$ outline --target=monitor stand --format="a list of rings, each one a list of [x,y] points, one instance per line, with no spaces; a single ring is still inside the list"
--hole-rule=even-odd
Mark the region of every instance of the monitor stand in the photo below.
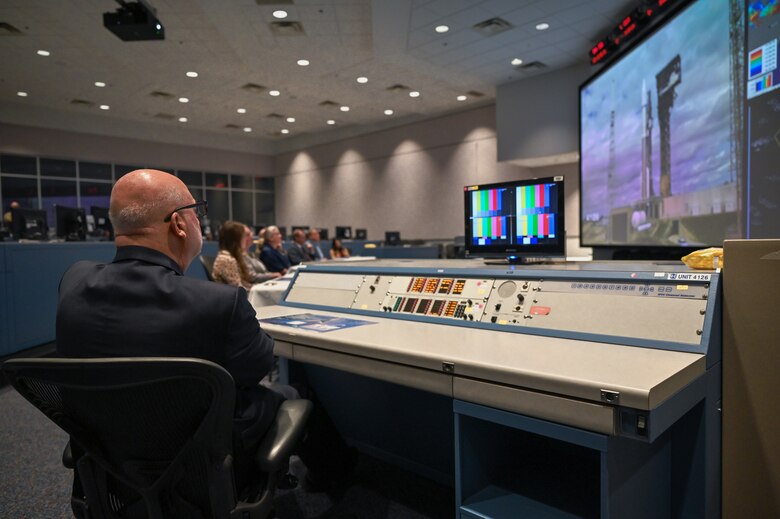
[[[554,263],[554,259],[550,257],[513,256],[509,256],[504,258],[500,258],[484,259],[484,264],[489,265],[533,265]]]

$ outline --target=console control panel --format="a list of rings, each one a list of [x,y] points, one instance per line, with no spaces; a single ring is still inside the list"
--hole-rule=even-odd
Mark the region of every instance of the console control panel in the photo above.
[[[288,295],[288,300],[295,300],[296,289],[306,290],[307,303],[317,305],[319,296],[322,305],[366,313],[390,314],[396,317],[454,324],[458,322],[477,323],[493,329],[542,329],[694,344],[701,344],[710,287],[709,283],[665,279],[651,282],[645,279],[589,279],[578,275],[569,279],[530,277],[449,276],[380,274],[346,275],[305,271],[300,273]],[[329,286],[344,295],[337,299],[322,291]]]

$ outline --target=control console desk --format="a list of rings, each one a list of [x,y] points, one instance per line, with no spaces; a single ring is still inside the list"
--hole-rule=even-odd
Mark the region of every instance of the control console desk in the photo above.
[[[659,517],[682,516],[718,517],[720,508],[720,274],[713,271],[693,271],[684,267],[632,262],[590,263],[527,267],[488,266],[472,261],[381,261],[347,265],[313,265],[299,271],[279,306],[256,308],[263,327],[276,341],[276,353],[295,365],[322,372],[308,375],[319,394],[341,384],[348,387],[325,403],[341,427],[350,413],[360,447],[376,441],[373,450],[413,468],[431,465],[454,485],[457,517]],[[452,469],[415,455],[411,442],[446,444]],[[382,403],[372,412],[358,407],[357,396],[367,391],[352,378],[382,384]],[[376,433],[365,433],[366,422],[376,422],[407,440],[384,445]],[[386,400],[389,387],[398,387],[399,403]],[[408,411],[415,417],[411,423],[392,415]],[[449,422],[443,431],[435,431],[434,420]]]

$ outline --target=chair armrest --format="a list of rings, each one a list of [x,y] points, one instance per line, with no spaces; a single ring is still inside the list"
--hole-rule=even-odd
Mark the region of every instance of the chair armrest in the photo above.
[[[63,452],[62,457],[62,461],[64,466],[69,469],[75,469],[75,462],[73,458],[71,446],[71,442],[69,440]]]
[[[261,471],[268,472],[274,472],[285,463],[304,436],[306,423],[313,408],[313,402],[303,399],[296,399],[283,401],[279,408],[275,419],[258,447],[256,454],[256,460]]]

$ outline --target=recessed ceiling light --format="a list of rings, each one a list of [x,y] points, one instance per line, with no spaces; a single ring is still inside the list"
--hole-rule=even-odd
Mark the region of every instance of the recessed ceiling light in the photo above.
[[[336,123],[336,121],[331,119],[332,120],[327,120],[327,124],[330,125],[335,125]]]
[[[299,59],[296,63],[300,66],[307,66],[310,64],[309,60],[305,59]]]
[[[523,60],[519,58],[514,58],[513,60],[512,58],[511,64],[514,66],[518,66],[522,64],[523,62]]]
[[[109,110],[111,106],[103,104],[105,105],[101,105],[98,107],[102,110]]]
[[[386,109],[385,111],[384,109],[384,114],[387,115],[393,115],[394,111],[391,109]]]
[[[281,19],[285,19],[288,15],[287,11],[282,10],[274,10],[272,14],[274,18]]]
[[[540,23],[535,26],[537,30],[541,31],[549,29],[550,25],[548,23],[544,22],[543,22],[541,23]]]
[[[294,123],[296,121],[295,117],[288,117],[287,116],[286,121],[290,123]]]
[[[198,73],[193,71],[188,71],[187,73],[186,71],[186,76],[192,78],[196,78],[198,77]]]
[[[349,106],[341,106],[340,109],[343,112],[348,112],[350,110]]]
[[[188,103],[189,101],[189,99],[185,97],[181,97],[177,100],[181,103]]]
[[[27,97],[28,95],[28,93],[23,91],[19,91],[18,93],[17,91],[17,96],[23,97]]]
[[[274,96],[278,96],[280,95],[280,91],[276,90],[270,90],[269,93],[269,95]]]
[[[244,108],[238,108],[237,111],[237,113],[242,114],[244,114],[248,111]]]
[[[250,127],[244,127],[243,130],[244,132],[248,132],[246,133],[252,132],[252,128]]]
[[[93,84],[97,87],[101,87],[101,88],[106,86],[106,83],[101,81],[97,81]]]
[[[460,95],[456,97],[457,101],[463,101],[467,100],[467,96],[465,95]]]
[[[410,93],[409,91],[409,96],[415,98],[420,96],[420,92],[416,91],[411,91]]]
[[[38,50],[37,53],[38,55],[43,56],[50,56],[50,52],[46,50]]]
[[[180,117],[179,116],[178,121],[183,123],[188,122],[188,121],[187,117]]]
[[[287,129],[282,129],[281,132],[283,134],[289,134],[289,130]]]
[[[445,25],[440,25],[435,27],[435,31],[438,33],[445,33],[449,31],[449,26]]]
[[[356,78],[356,81],[359,83],[364,84],[368,82],[368,78],[363,76]]]

